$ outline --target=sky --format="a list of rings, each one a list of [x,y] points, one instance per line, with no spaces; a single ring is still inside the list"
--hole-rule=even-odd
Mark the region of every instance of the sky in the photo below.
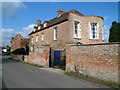
[[[100,16],[104,18],[104,32],[105,42],[108,42],[109,32],[110,26],[111,28],[111,23],[114,21],[118,21],[118,3],[116,2],[3,2],[2,5],[2,29],[1,27],[2,35],[2,45],[10,45],[11,36],[12,37],[14,37],[17,33],[21,33],[23,37],[27,38],[29,33],[32,31],[34,26],[35,26],[36,22],[36,20],[40,19],[43,23],[45,19],[46,20],[49,20],[54,18],[57,17],[57,10],[60,9],[61,9],[67,12],[68,11],[74,9],[75,9],[81,13],[85,15],[95,15]]]

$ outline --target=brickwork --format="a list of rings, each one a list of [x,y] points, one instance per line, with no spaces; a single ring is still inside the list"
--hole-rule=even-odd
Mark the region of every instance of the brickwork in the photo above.
[[[78,46],[76,45],[72,45],[68,44],[66,48],[66,71],[73,71],[77,70],[78,72],[82,74],[87,75],[101,79],[108,81],[110,81],[114,82],[119,83],[118,79],[120,75],[120,74],[118,74],[120,70],[120,68],[117,67],[120,65],[120,62],[118,61],[120,58],[118,52],[119,54],[118,50],[118,46],[120,46],[120,44],[103,44],[99,45],[101,44],[91,45],[82,45]]]
[[[30,44],[29,43],[29,39],[24,38],[19,34],[16,35],[16,36],[11,39],[11,51],[10,49],[11,52],[17,49],[18,48],[25,48],[26,50],[26,45]]]
[[[68,26],[69,30],[68,39],[70,43],[75,43],[80,42],[84,44],[90,44],[103,43],[103,36],[104,38],[103,33],[104,32],[103,29],[104,29],[103,26],[103,20],[102,19],[95,16],[79,16],[75,14],[71,14],[70,12],[69,19],[69,24],[68,22],[69,26],[69,28]],[[90,22],[94,22],[98,23],[99,26],[98,27],[99,35],[98,33],[99,38],[97,39],[90,39]],[[76,20],[80,21],[80,26],[81,34],[81,38],[78,39],[74,38],[74,20]]]
[[[58,49],[65,49],[65,45],[68,43],[75,43],[79,42],[85,44],[89,44],[102,43],[103,41],[103,28],[104,30],[103,23],[103,18],[99,17],[100,16],[96,16],[88,15],[90,16],[83,15],[76,11],[76,13],[71,13],[65,12],[61,15],[60,16],[60,17],[56,17],[56,18],[52,20],[54,22],[54,24],[55,25],[49,24],[52,25],[46,28],[44,28],[40,30],[38,30],[30,34],[30,41],[32,37],[33,39],[33,43],[30,42],[30,47],[35,47],[33,48],[39,47],[43,45],[49,45],[53,48],[56,49],[60,48]],[[96,39],[90,39],[90,22],[94,22],[98,23],[98,37],[100,38]],[[80,31],[81,37],[81,38],[77,39],[79,38],[74,38],[75,29],[74,22],[76,20],[80,21],[80,27],[81,33]],[[54,28],[57,27],[58,32],[57,34],[57,38],[58,36],[57,40],[54,40]],[[66,18],[66,15],[68,15],[67,18],[67,21],[66,19],[62,21],[61,20],[60,18],[65,18]],[[42,34],[44,34],[44,39],[42,42]],[[38,42],[36,42],[36,36],[38,36]],[[59,18],[60,19],[60,23],[55,24],[56,21],[57,22],[59,22]],[[73,12],[76,10],[71,10],[71,12]],[[51,23],[51,19],[49,22],[48,20],[48,26],[50,21]]]
[[[34,45],[34,48],[39,47],[41,47],[43,45],[51,45],[51,47],[56,48],[61,48],[61,49],[65,48],[65,45],[68,38],[67,39],[68,29],[67,31],[68,27],[67,29],[68,25],[67,27],[68,22],[64,22],[58,25],[54,25],[56,26],[48,28],[47,29],[39,32],[31,35],[30,38],[32,37],[33,39],[33,43],[30,42],[30,47]],[[58,39],[56,40],[54,40],[54,31],[54,27],[56,27],[58,28]],[[38,42],[36,42],[36,35],[38,35]],[[44,39],[42,42],[42,34],[44,34]]]
[[[13,59],[23,61],[24,59],[24,55],[22,55],[10,54],[10,57]]]
[[[26,62],[32,63],[35,64],[46,67],[49,67],[49,58],[50,52],[49,54],[50,47],[48,46],[43,46],[45,47],[40,47],[38,51],[29,53],[29,55],[25,55],[24,60]]]

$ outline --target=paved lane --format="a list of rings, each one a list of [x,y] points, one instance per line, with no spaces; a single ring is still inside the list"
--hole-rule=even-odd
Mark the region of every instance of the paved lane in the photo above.
[[[64,75],[57,73],[51,72],[47,70],[41,69],[37,67],[34,67],[30,65],[24,64],[20,62],[16,62],[5,58],[3,58],[3,68],[2,66],[3,74],[3,87],[12,88],[105,88],[105,87],[90,83],[86,81],[78,79],[73,78],[69,76]]]
[[[0,54],[0,89],[2,89],[2,54]]]

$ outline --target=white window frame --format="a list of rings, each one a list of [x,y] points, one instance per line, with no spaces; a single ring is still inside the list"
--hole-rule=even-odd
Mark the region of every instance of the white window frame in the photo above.
[[[99,39],[99,23],[97,22],[91,22],[89,23],[90,35],[90,39]],[[92,29],[91,24],[93,24],[93,23],[97,25],[93,28],[95,28],[95,37],[93,37],[93,33]]]
[[[81,38],[81,31],[80,26],[81,22],[78,20],[74,19],[73,23],[74,27],[74,38],[79,39]],[[75,21],[80,23],[78,24],[77,29],[78,27],[77,33],[77,37],[76,35],[75,22]]]
[[[44,29],[47,25],[47,23],[44,23]]]
[[[37,29],[33,29],[34,33],[36,30]]]
[[[38,30],[42,29],[41,28],[41,26],[38,26]]]
[[[31,38],[31,43],[33,43],[33,39],[34,40],[32,36]]]
[[[42,38],[41,38],[43,42],[44,40],[44,33],[42,33]]]
[[[58,38],[58,28],[56,27],[54,27],[54,40],[57,40]]]
[[[33,52],[33,47],[31,47],[31,52]]]
[[[38,42],[38,35],[36,35],[36,42]]]
[[[104,42],[104,22],[102,25],[102,39]]]

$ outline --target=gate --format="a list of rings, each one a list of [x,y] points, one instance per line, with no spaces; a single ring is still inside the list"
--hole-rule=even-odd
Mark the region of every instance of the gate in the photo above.
[[[60,51],[54,51],[54,66],[59,66],[60,64]]]
[[[65,70],[66,64],[66,57],[65,50],[55,50],[51,48],[50,50],[50,54],[49,67],[57,68]]]

